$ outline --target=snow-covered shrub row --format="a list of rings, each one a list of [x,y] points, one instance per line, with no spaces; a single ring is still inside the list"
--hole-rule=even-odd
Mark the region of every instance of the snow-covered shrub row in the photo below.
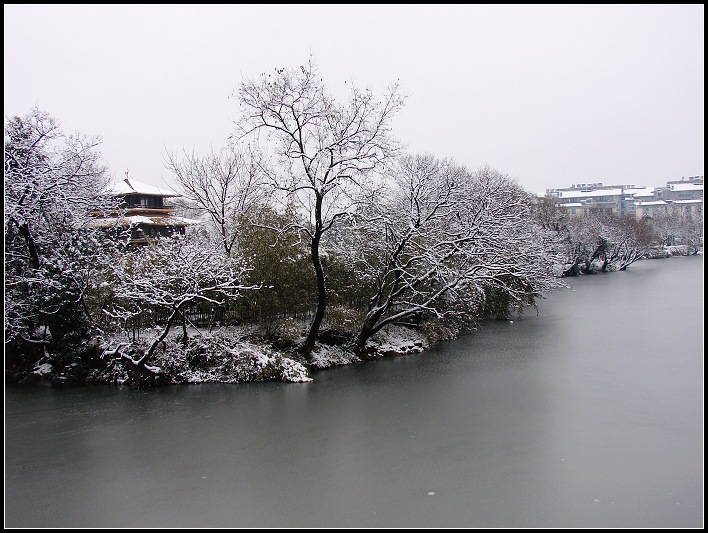
[[[702,253],[702,247],[695,245],[675,245],[664,247],[670,256],[684,256],[697,255]]]
[[[534,211],[536,221],[544,228],[552,231],[555,235],[558,249],[562,251],[562,275],[567,276],[624,270],[635,262],[643,259],[662,258],[678,255],[690,255],[700,253],[703,245],[703,218],[700,210],[694,214],[676,204],[668,204],[663,211],[659,211],[648,217],[637,219],[632,215],[619,215],[607,209],[590,209],[579,214],[570,214],[566,208],[559,206],[554,198],[540,198],[535,202]]]

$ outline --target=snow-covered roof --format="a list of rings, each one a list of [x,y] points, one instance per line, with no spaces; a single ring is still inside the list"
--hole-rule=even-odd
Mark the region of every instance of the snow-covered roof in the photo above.
[[[605,196],[619,196],[623,193],[621,188],[617,188],[615,189],[609,189],[590,191],[582,192],[584,191],[559,191],[559,198],[583,198]]]
[[[126,178],[126,179],[116,182],[109,192],[113,195],[123,195],[138,194],[154,196],[171,197],[176,197],[181,195],[167,189],[163,189],[132,179]]]
[[[581,207],[585,204],[579,203],[565,203],[561,204],[558,204],[562,207]]]
[[[703,191],[703,184],[689,183],[679,183],[677,184],[669,184],[669,189],[673,191]]]
[[[689,199],[687,200],[675,200],[671,203],[678,204],[688,204],[703,203],[703,199]]]
[[[166,215],[147,216],[143,215],[133,215],[119,218],[97,218],[91,223],[95,227],[110,227],[116,225],[125,226],[141,224],[155,226],[188,226],[202,223],[199,220],[176,216]]]
[[[639,201],[634,203],[636,204],[634,205],[643,207],[644,206],[652,206],[667,205],[667,202],[666,202],[662,200],[658,200],[656,201]]]
[[[631,194],[634,198],[641,197],[653,197],[655,191],[655,187],[642,187],[644,188],[629,189],[625,189],[625,194]]]

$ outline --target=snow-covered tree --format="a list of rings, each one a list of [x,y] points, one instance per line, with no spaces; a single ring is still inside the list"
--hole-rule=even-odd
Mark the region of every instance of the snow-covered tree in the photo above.
[[[224,254],[215,250],[196,235],[160,239],[147,245],[119,254],[111,266],[111,280],[113,287],[113,297],[104,312],[113,319],[124,321],[143,314],[157,315],[156,332],[145,352],[136,359],[118,352],[123,359],[143,370],[150,369],[148,364],[152,355],[177,321],[183,318],[189,306],[198,303],[222,305],[240,298],[244,292],[260,287],[243,283],[248,271],[247,264],[234,257],[227,258]]]
[[[35,109],[23,117],[13,117],[5,123],[5,327],[6,343],[21,339],[29,342],[52,343],[55,347],[61,344],[66,336],[81,337],[90,327],[85,296],[96,280],[96,273],[108,255],[105,251],[113,245],[100,231],[91,227],[92,212],[115,209],[115,200],[103,195],[108,184],[108,176],[100,161],[99,140],[79,134],[69,136],[63,133],[58,123],[46,112]]]
[[[375,287],[356,341],[357,351],[365,352],[367,339],[384,327],[424,313],[443,319],[459,310],[464,302],[466,315],[483,307],[486,289],[495,288],[507,295],[510,303],[526,304],[558,284],[553,267],[558,258],[549,258],[550,235],[531,220],[529,195],[507,176],[487,167],[472,173],[451,161],[425,156],[403,156],[388,178],[389,192],[382,200],[380,194],[354,221],[361,226],[355,234],[361,239],[358,245],[345,244],[348,249],[359,251],[360,270],[370,273]]]
[[[691,254],[695,255],[703,248],[704,238],[704,228],[702,207],[693,215],[689,214],[685,214],[679,235],[679,237],[683,244],[689,247]]]
[[[647,219],[653,228],[660,243],[665,246],[670,246],[678,244],[690,246],[695,254],[703,242],[703,222],[702,209],[697,210],[695,214],[691,212],[690,206],[679,204],[668,204],[664,209],[655,213]]]
[[[301,232],[308,242],[316,279],[317,305],[307,338],[302,348],[303,355],[308,356],[314,347],[327,305],[327,288],[320,247],[324,236],[341,218],[350,212],[362,185],[396,150],[390,134],[391,119],[404,103],[395,84],[381,100],[376,99],[371,91],[353,88],[345,103],[339,103],[329,93],[311,59],[307,65],[294,69],[277,69],[271,74],[263,74],[259,79],[244,81],[237,93],[242,114],[238,126],[239,136],[263,134],[272,141],[279,166],[267,170],[273,189],[282,193],[283,201],[295,203],[306,218],[305,223],[288,228]]]
[[[263,188],[259,180],[259,166],[257,158],[252,151],[230,148],[216,152],[212,151],[204,156],[199,156],[193,152],[184,152],[182,159],[171,153],[166,155],[166,166],[173,173],[177,187],[186,199],[192,202],[192,206],[206,215],[217,235],[226,255],[230,256],[239,234],[239,228],[263,199]]]
[[[614,269],[622,271],[635,262],[647,256],[652,246],[656,241],[654,230],[648,221],[626,216],[610,216],[608,223],[610,227],[611,235],[605,257],[607,261]]]
[[[616,270],[625,270],[629,265],[646,256],[655,239],[651,226],[645,221],[600,210],[590,210],[589,212],[570,218],[569,228],[570,240],[573,244],[571,250],[575,267],[567,270],[569,274],[600,272]]]

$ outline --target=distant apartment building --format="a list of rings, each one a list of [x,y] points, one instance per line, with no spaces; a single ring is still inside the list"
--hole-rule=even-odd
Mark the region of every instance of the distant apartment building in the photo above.
[[[547,189],[545,196],[556,199],[558,206],[568,210],[572,214],[581,214],[591,209],[610,212],[623,216],[633,216],[637,218],[649,217],[661,210],[666,210],[670,206],[679,206],[686,214],[693,215],[702,213],[703,199],[703,176],[694,176],[667,182],[666,186],[658,187],[635,186],[635,184],[605,185],[601,182],[574,184],[567,188]]]

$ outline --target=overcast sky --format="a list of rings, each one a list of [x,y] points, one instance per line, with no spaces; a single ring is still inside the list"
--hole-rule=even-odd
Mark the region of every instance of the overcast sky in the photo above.
[[[394,135],[412,151],[450,157],[474,170],[485,164],[512,176],[529,192],[590,182],[655,186],[683,177],[704,174],[704,5],[558,6],[420,5],[92,5],[4,5],[4,111],[5,117],[27,114],[34,105],[55,117],[67,131],[101,136],[103,158],[115,178],[129,177],[156,185],[172,185],[171,176],[164,166],[164,153],[188,148],[202,152],[225,145],[238,109],[233,95],[242,81],[278,67],[296,67],[306,62],[311,52],[325,82],[336,92],[351,81],[380,95],[397,79],[408,101],[393,123]]]

